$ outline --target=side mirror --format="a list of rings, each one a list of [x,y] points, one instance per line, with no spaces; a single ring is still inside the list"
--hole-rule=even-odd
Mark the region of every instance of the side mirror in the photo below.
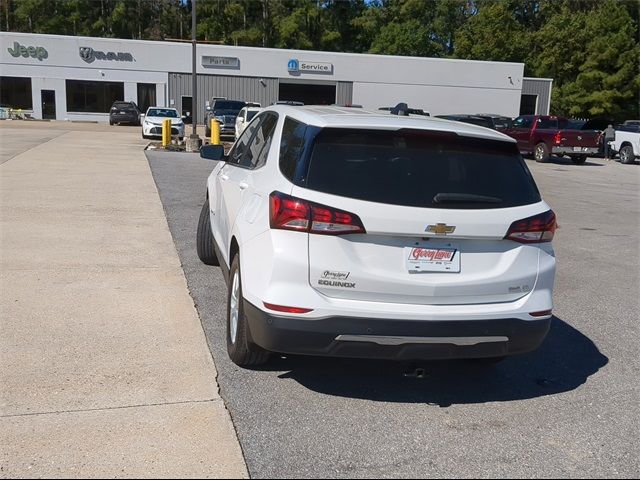
[[[201,147],[200,152],[200,156],[205,159],[217,161],[224,160],[225,156],[224,151],[224,147],[221,145],[206,145]]]
[[[140,116],[142,118],[143,118],[147,115],[145,113],[141,113]]]

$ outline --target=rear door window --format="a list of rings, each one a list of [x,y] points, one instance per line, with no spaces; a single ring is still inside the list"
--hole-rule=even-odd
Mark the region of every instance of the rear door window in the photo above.
[[[344,197],[386,204],[431,208],[454,208],[477,209],[502,208],[532,204],[541,201],[536,185],[519,152],[515,143],[459,136],[449,132],[410,130],[391,131],[325,128],[317,135],[310,156],[305,187],[310,189]]]
[[[277,115],[272,113],[267,113],[260,116],[263,118],[259,118],[254,122],[259,124],[254,130],[253,136],[250,140],[245,152],[244,157],[240,160],[240,165],[249,168],[258,168],[265,164],[277,122]]]
[[[229,154],[227,163],[235,165],[241,165],[250,141],[253,134],[261,122],[262,118],[259,118],[252,122],[247,126],[233,146]]]

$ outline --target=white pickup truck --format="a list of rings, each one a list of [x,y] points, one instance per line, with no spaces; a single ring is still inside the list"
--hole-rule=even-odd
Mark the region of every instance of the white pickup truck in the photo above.
[[[640,157],[640,132],[627,131],[621,130],[616,130],[615,135],[615,140],[610,143],[612,150],[619,152],[620,158],[620,162],[626,164],[634,164],[636,158]]]

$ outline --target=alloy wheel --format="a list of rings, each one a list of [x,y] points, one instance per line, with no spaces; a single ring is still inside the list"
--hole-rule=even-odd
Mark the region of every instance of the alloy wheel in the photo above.
[[[234,344],[236,343],[238,329],[239,309],[239,276],[236,271],[233,277],[230,301],[230,310],[229,335],[231,343]]]

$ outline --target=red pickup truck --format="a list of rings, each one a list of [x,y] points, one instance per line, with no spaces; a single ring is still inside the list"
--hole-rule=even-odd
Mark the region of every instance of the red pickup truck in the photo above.
[[[513,121],[512,127],[501,131],[517,140],[519,150],[524,154],[533,154],[536,162],[545,162],[549,160],[551,154],[561,156],[568,155],[574,163],[579,164],[584,163],[588,155],[593,155],[599,153],[601,132],[594,130],[587,130],[571,129],[570,121],[566,118],[554,116],[523,115]]]

